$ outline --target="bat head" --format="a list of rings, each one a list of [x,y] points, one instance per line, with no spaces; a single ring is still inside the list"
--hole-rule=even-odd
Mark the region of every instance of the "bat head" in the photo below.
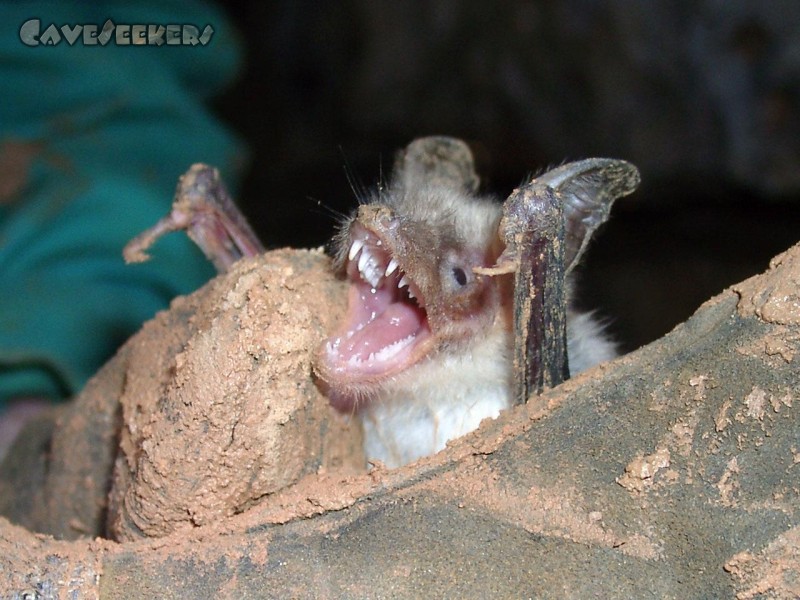
[[[387,382],[440,352],[463,347],[493,325],[500,303],[498,279],[475,274],[473,268],[494,264],[502,246],[497,230],[501,209],[499,205],[450,188],[425,184],[410,186],[388,188],[364,205],[346,222],[335,239],[337,266],[349,283],[348,311],[341,327],[321,345],[315,367],[335,407],[349,411],[361,400],[367,400]]]

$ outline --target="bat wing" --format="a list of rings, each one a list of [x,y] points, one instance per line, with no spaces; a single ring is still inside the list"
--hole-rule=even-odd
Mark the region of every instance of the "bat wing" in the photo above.
[[[238,208],[231,198],[216,169],[207,165],[199,163],[194,165],[180,178],[170,212],[153,226],[129,242],[123,250],[123,255],[127,263],[144,262],[150,257],[145,252],[158,238],[169,232],[183,229],[200,248],[220,273],[227,271],[235,261],[243,257],[254,256],[264,252],[263,246]]]
[[[578,262],[597,228],[606,221],[615,200],[634,191],[639,182],[639,171],[629,163],[619,160],[594,158],[566,164],[548,172],[515,191],[504,203],[500,232],[506,247],[495,268],[486,270],[488,274],[514,271],[514,354],[515,394],[518,402],[525,402],[532,394],[557,385],[569,377],[566,336],[566,297],[565,276]]]

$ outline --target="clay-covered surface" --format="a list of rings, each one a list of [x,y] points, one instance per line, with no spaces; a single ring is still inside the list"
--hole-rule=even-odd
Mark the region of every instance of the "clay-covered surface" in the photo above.
[[[46,533],[61,539],[73,539],[83,536],[101,535],[105,531],[106,511],[112,465],[117,452],[120,408],[119,401],[127,367],[128,349],[125,345],[92,379],[77,399],[69,404],[56,407],[37,418],[24,429],[0,467],[0,514],[32,531]]]
[[[795,282],[800,281],[800,245],[775,259],[768,273],[739,284],[703,305],[690,320],[648,347],[587,372],[500,416],[433,457],[392,472],[378,467],[364,475],[348,475],[333,469],[307,471],[297,482],[267,496],[247,510],[160,537],[121,543],[82,540],[67,544],[42,537],[21,565],[66,596],[66,586],[40,567],[57,548],[69,548],[70,565],[99,573],[93,592],[102,598],[267,597],[335,597],[796,598],[800,576],[798,530],[800,441],[797,298]],[[1,556],[32,535],[4,525]],[[3,571],[0,588],[16,593],[21,579]]]
[[[48,536],[35,535],[20,527],[0,518],[0,598],[18,600],[62,598],[96,598],[101,578],[102,562],[104,555],[103,542],[87,542],[75,543],[54,540]]]
[[[122,418],[120,449],[111,496],[110,525],[114,539],[161,536],[180,528],[206,525],[241,511],[254,502],[298,480],[303,475],[342,460],[336,455],[322,459],[326,437],[346,438],[347,419],[336,414],[316,388],[311,377],[312,356],[344,304],[339,283],[331,276],[327,258],[319,252],[284,251],[237,263],[231,272],[215,280],[200,293],[174,301],[170,310],[147,324],[131,343],[129,365],[121,398]]]
[[[0,469],[0,512],[29,529],[68,539],[86,535],[105,535],[108,520],[110,536],[121,539],[163,535],[179,528],[199,526],[231,515],[309,473],[328,468],[364,470],[357,422],[332,410],[311,379],[311,362],[318,345],[341,312],[343,286],[332,277],[329,261],[321,252],[286,250],[239,262],[231,272],[217,278],[192,295],[175,299],[169,311],[161,312],[121,349],[74,402],[32,423]]]

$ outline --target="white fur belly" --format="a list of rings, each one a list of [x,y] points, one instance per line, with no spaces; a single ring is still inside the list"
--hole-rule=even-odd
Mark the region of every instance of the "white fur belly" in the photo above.
[[[446,442],[476,429],[484,418],[497,418],[501,410],[511,407],[511,382],[510,333],[499,327],[493,329],[486,337],[457,353],[444,352],[410,369],[388,384],[379,396],[362,408],[359,413],[363,423],[366,455],[369,460],[379,460],[389,467],[401,466],[444,449]],[[570,367],[573,375],[616,355],[614,345],[603,335],[602,328],[590,315],[570,312],[568,316],[567,336]]]
[[[497,326],[479,341],[457,351],[445,351],[411,368],[386,385],[381,394],[360,411],[364,429],[366,455],[368,459],[379,460],[390,467],[396,467],[442,450],[447,442],[476,429],[484,418],[496,418],[502,410],[511,406],[508,333]]]
[[[496,418],[502,409],[509,408],[509,399],[505,390],[499,389],[493,392],[488,390],[476,398],[440,398],[431,402],[409,401],[404,402],[378,401],[362,413],[365,441],[365,450],[367,457],[381,461],[390,467],[400,466],[444,449],[446,442],[476,429],[484,418]]]

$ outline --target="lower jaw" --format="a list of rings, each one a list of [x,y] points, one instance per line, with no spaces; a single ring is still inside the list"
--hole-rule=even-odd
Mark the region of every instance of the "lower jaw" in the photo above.
[[[325,394],[332,407],[342,413],[349,414],[353,414],[357,412],[359,408],[366,403],[362,400],[360,403],[356,395],[345,392],[337,391],[326,391]]]
[[[353,413],[379,398],[383,389],[398,377],[403,375],[427,359],[434,346],[434,339],[429,333],[415,349],[414,357],[404,363],[401,367],[397,367],[384,373],[358,376],[343,376],[336,371],[325,358],[319,358],[314,369],[317,379],[317,386],[328,399],[333,407],[344,413]],[[323,354],[325,351],[325,344],[323,344]]]
[[[332,385],[325,380],[323,376],[320,376],[317,382],[317,386],[330,403],[333,408],[342,413],[349,414],[354,414],[375,400],[380,393],[381,384],[380,382],[368,384],[344,384]]]

